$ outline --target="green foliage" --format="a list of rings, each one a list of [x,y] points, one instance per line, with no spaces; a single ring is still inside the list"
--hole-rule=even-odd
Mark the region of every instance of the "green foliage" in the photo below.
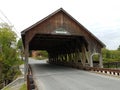
[[[9,88],[5,88],[4,90],[11,90]]]
[[[43,57],[48,57],[48,55],[47,51],[39,51],[39,54]]]
[[[27,90],[27,85],[25,84],[23,84],[20,89],[21,90]]]
[[[35,59],[42,60],[48,58],[48,53],[49,52],[45,51],[39,50],[41,51],[36,51],[36,57],[34,57]]]
[[[0,29],[0,43],[2,46],[3,49],[5,46],[11,47],[12,44],[16,42],[16,38],[17,36],[14,31],[13,31],[7,26],[8,27],[3,27],[3,25]]]
[[[109,50],[104,48],[102,51],[103,58],[103,62],[115,62],[120,61],[120,51],[118,50]]]
[[[1,70],[0,70],[2,74],[0,74],[0,80],[1,80],[7,84],[11,81],[13,80],[15,74],[17,73],[18,69],[16,69],[16,66],[18,66],[20,62],[20,59],[19,59],[16,47],[16,40],[17,36],[14,31],[11,30],[11,26],[10,28],[7,24],[1,24],[0,29],[0,47],[1,45],[0,50],[0,64],[1,62],[0,66]]]
[[[17,48],[21,50],[23,46],[22,43],[22,39],[20,38],[17,43]]]
[[[93,61],[99,61],[99,55],[93,55]]]
[[[119,50],[120,52],[120,44],[117,50]]]

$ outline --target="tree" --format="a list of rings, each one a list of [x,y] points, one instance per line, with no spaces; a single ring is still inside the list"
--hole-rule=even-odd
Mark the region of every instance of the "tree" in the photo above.
[[[22,39],[20,38],[17,43],[17,47],[19,52],[19,56],[20,55],[22,60],[23,60],[23,56],[24,52],[23,47]]]
[[[0,67],[2,67],[0,71],[1,71],[2,74],[0,74],[0,80],[4,81],[6,85],[7,84],[14,78],[15,71],[17,70],[13,70],[13,66],[14,67],[18,65],[20,61],[18,55],[16,47],[16,40],[17,36],[15,32],[13,31],[12,30],[12,29],[9,25],[5,24],[1,23],[3,24],[0,24],[0,49],[1,47],[0,51],[1,49],[0,54]]]
[[[7,45],[7,47],[11,47],[11,45],[12,45],[16,42],[16,38],[17,36],[14,31],[12,31],[10,27],[6,26],[5,28],[5,26],[1,26],[0,29],[0,46],[1,44],[2,48],[5,48]]]
[[[102,48],[103,61],[103,62],[107,63],[112,62],[119,62],[120,60],[120,51],[118,50],[109,50],[104,48],[103,50]]]
[[[120,44],[117,50],[119,50],[120,52]]]
[[[21,50],[22,50],[23,44],[22,43],[22,39],[20,38],[17,43],[17,48]]]

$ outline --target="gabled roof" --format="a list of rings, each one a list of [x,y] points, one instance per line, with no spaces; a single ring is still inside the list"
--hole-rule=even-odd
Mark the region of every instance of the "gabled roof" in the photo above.
[[[81,24],[69,14],[62,8],[61,8],[57,10],[51,14],[41,20],[37,22],[31,26],[22,31],[21,34],[22,36],[25,35],[26,32],[35,27],[39,24],[43,22],[51,17],[56,14],[60,12],[62,12],[68,16],[69,17],[81,27],[94,38],[104,47],[105,47],[105,44],[103,43],[94,35]]]

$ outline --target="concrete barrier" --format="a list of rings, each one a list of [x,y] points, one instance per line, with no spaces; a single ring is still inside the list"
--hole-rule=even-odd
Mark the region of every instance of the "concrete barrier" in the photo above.
[[[3,89],[14,87],[20,84],[23,84],[25,82],[24,77],[20,77],[18,78],[6,86],[2,89],[0,90],[5,90]]]

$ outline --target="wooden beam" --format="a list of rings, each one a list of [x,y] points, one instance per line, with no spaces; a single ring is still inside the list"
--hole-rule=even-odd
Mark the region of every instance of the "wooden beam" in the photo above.
[[[25,69],[24,67],[24,72],[25,78],[24,76],[25,80],[27,79],[28,71],[28,66],[29,68],[28,63],[29,51],[29,44],[26,39],[25,44],[25,61],[24,65]]]

